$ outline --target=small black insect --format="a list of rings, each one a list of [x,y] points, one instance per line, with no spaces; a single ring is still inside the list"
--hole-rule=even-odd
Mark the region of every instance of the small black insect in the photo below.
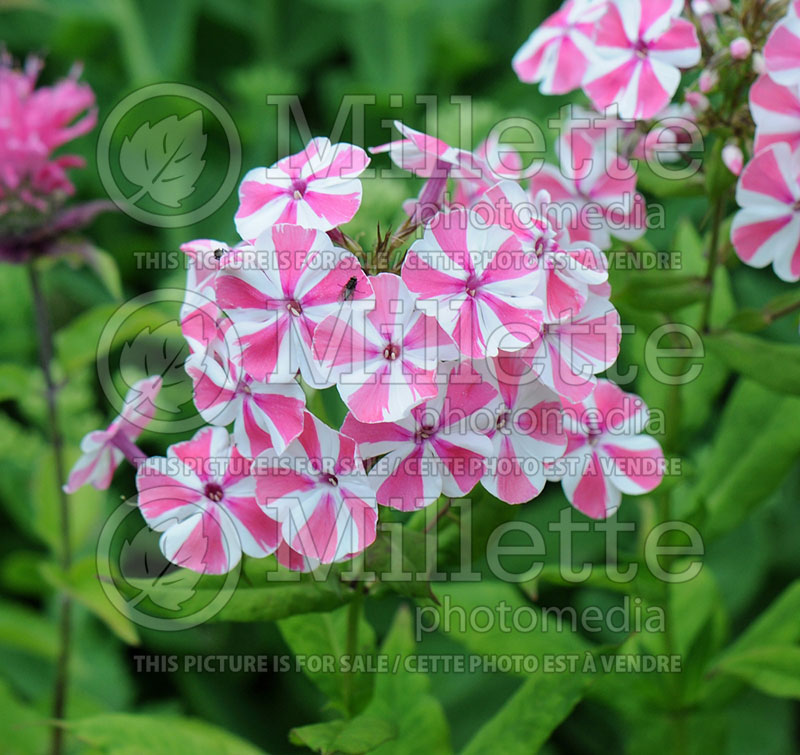
[[[341,295],[341,301],[348,301],[353,298],[358,280],[357,277],[353,276],[347,282],[344,286]]]
[[[214,249],[213,254],[216,260],[219,260],[228,250],[221,248],[219,248],[215,250]]]

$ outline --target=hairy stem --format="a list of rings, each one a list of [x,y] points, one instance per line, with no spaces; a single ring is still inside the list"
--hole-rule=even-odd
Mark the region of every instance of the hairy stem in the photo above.
[[[710,322],[711,310],[714,289],[713,284],[714,275],[719,259],[719,246],[722,222],[724,217],[725,196],[721,195],[715,199],[713,209],[711,235],[711,241],[709,249],[706,274],[704,279],[708,285],[708,291],[704,303],[700,326],[701,332],[708,332]]]
[[[59,428],[56,403],[57,390],[51,370],[53,354],[53,341],[46,301],[42,292],[38,273],[33,260],[28,267],[32,292],[38,340],[40,365],[44,375],[49,426],[56,470],[56,482],[58,490],[60,543],[60,564],[65,575],[71,567],[71,545],[68,502],[63,487],[66,479],[63,452],[63,439]],[[71,624],[71,600],[63,592],[59,597],[59,644],[52,711],[52,715],[56,722],[52,729],[51,754],[58,755],[63,752],[63,729],[59,724],[65,715],[67,695]]]

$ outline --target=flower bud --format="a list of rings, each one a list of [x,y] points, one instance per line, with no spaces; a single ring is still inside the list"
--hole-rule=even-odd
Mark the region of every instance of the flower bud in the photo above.
[[[715,12],[720,13],[724,13],[730,10],[731,6],[731,0],[707,0]]]
[[[763,53],[759,52],[754,52],[752,56],[752,67],[754,72],[759,75],[764,75],[767,71],[766,65]]]
[[[686,102],[691,106],[694,111],[699,113],[707,110],[710,104],[708,99],[703,93],[692,91],[686,93],[685,98]]]
[[[744,157],[741,149],[736,143],[728,143],[723,149],[721,154],[723,163],[734,175],[739,176],[742,171],[744,163]]]
[[[738,37],[731,42],[729,48],[731,56],[735,59],[739,60],[743,60],[749,57],[752,51],[752,44],[746,37]]]
[[[704,69],[700,76],[698,84],[701,92],[706,93],[710,92],[711,90],[715,88],[719,81],[719,77],[716,71],[709,69]]]

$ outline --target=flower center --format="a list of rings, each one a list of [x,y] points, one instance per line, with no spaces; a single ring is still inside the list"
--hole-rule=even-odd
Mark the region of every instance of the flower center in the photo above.
[[[206,484],[204,492],[205,496],[212,501],[218,503],[223,499],[224,493],[222,487],[218,484],[213,482]]]
[[[307,187],[307,182],[301,178],[297,178],[292,181],[293,197],[296,201],[302,199]]]
[[[389,343],[383,351],[383,356],[385,360],[393,361],[397,359],[400,354],[400,350],[399,346]]]
[[[634,48],[637,55],[641,58],[646,58],[648,54],[648,48],[647,44],[643,39],[639,39],[636,44]]]
[[[302,307],[296,300],[292,300],[287,303],[286,307],[289,313],[295,317],[299,317],[303,312]]]
[[[331,473],[322,475],[322,481],[334,487],[338,487],[338,480],[337,476]]]
[[[507,410],[500,413],[497,418],[496,423],[496,430],[501,432],[507,425],[511,416]]]
[[[800,212],[800,199],[798,199],[795,203],[793,208],[795,212]]]
[[[416,439],[418,443],[427,440],[435,434],[435,427],[426,424],[419,429],[416,434]]]

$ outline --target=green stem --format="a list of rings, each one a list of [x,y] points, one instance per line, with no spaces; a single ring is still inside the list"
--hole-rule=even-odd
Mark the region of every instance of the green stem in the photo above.
[[[56,399],[57,389],[50,367],[53,357],[53,341],[46,301],[41,288],[38,271],[33,261],[28,267],[32,292],[38,340],[40,362],[45,381],[49,428],[55,463],[59,505],[60,555],[61,568],[66,576],[71,566],[71,545],[68,502],[63,487],[66,479],[63,452],[63,440],[58,423]],[[52,715],[56,722],[52,729],[51,754],[58,755],[63,752],[63,729],[59,724],[65,715],[67,694],[71,625],[71,601],[65,593],[59,595],[59,647],[56,670]]]
[[[700,326],[701,332],[708,332],[710,320],[714,289],[713,284],[714,275],[719,259],[719,245],[722,223],[724,216],[725,198],[723,194],[714,199],[711,235],[711,240],[707,265],[707,270],[704,279],[708,285],[708,291],[704,303]]]

